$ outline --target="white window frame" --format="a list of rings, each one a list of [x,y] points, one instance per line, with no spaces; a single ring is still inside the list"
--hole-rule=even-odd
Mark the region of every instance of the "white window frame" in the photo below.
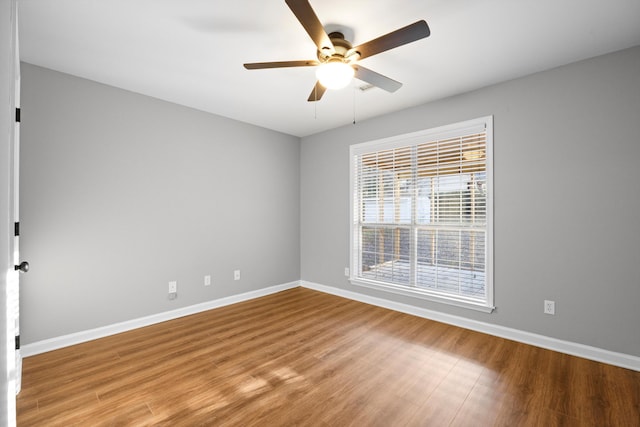
[[[488,313],[494,311],[493,245],[493,116],[484,117],[416,132],[352,145],[350,147],[350,272],[349,281],[354,285],[366,287],[402,295],[476,310]],[[431,141],[441,140],[471,134],[479,131],[486,131],[486,184],[487,188],[486,205],[485,274],[485,300],[472,299],[450,294],[445,294],[435,291],[409,285],[397,284],[361,277],[360,219],[359,202],[357,191],[357,159],[359,155],[403,147],[416,145]]]

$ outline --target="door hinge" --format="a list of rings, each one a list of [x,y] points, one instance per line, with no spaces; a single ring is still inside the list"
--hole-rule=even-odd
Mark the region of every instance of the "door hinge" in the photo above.
[[[20,108],[16,108],[15,119],[15,121],[19,123],[21,120],[21,110]]]
[[[20,348],[20,335],[16,335],[18,336],[15,336],[15,350],[19,350]]]
[[[19,222],[15,222],[14,225],[14,236],[16,236],[16,237],[20,235],[20,224]]]

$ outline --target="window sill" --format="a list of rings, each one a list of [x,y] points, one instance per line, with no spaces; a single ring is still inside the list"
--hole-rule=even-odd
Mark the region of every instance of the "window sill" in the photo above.
[[[487,313],[491,313],[495,308],[494,306],[485,304],[481,302],[471,300],[457,299],[440,294],[431,291],[420,289],[401,286],[396,286],[380,282],[351,277],[349,280],[351,284],[401,295],[455,306],[470,309]]]

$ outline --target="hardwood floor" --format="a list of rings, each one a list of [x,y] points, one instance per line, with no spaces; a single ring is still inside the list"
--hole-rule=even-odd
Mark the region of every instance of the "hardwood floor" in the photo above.
[[[23,389],[18,398],[18,426],[301,426],[640,426],[640,373],[510,341],[301,288],[288,291],[24,359]]]

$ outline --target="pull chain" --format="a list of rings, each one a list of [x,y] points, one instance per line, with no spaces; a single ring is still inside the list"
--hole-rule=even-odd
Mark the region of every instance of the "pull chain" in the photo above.
[[[354,84],[353,95],[353,123],[355,126],[356,122],[356,92],[357,88]]]

